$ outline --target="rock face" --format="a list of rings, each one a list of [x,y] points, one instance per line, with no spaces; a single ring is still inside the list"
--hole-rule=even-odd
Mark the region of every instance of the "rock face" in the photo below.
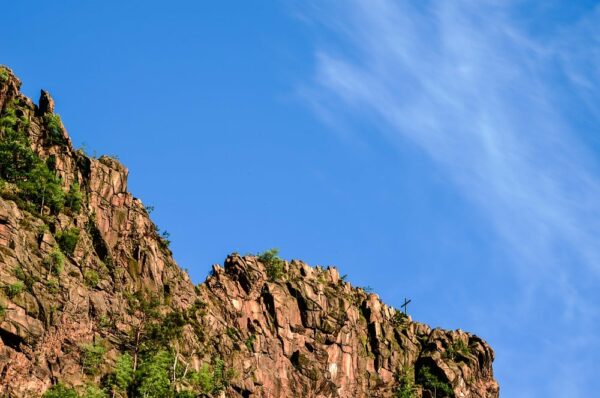
[[[53,115],[54,103],[49,94],[43,91],[38,106],[19,92],[20,81],[5,67],[6,79],[0,75],[0,108],[4,113],[11,105],[26,123],[29,143],[41,160],[50,159],[65,191],[77,181],[83,194],[82,210],[53,212],[42,205],[40,212],[23,205],[6,186],[0,199],[0,397],[39,397],[57,381],[81,391],[89,383],[101,385],[113,371],[118,356],[127,351],[137,358],[139,342],[150,319],[140,304],[140,297],[152,298],[161,317],[179,313],[181,335],[168,346],[186,372],[216,363],[230,371],[219,390],[197,391],[197,396],[253,397],[396,397],[404,390],[416,397],[450,396],[470,398],[495,398],[500,393],[492,371],[493,351],[483,340],[466,332],[435,329],[414,321],[381,302],[377,296],[346,283],[333,268],[311,267],[301,261],[281,262],[281,274],[274,276],[263,257],[230,255],[222,266],[215,265],[206,281],[196,287],[173,260],[166,240],[159,235],[143,204],[127,191],[127,169],[115,159],[107,157],[93,158],[74,148],[61,123],[59,144],[49,137],[47,115]],[[72,253],[65,253],[60,272],[52,266],[62,232],[75,228],[80,232]],[[94,372],[86,372],[85,346],[102,342],[105,352]],[[438,385],[447,386],[447,392],[440,392]]]

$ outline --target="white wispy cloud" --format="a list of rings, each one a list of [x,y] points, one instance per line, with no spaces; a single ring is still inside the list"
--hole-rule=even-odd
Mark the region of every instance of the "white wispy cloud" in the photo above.
[[[323,40],[316,52],[315,83],[307,95],[315,109],[330,120],[340,121],[360,115],[370,119],[393,144],[416,146],[447,172],[462,192],[488,216],[514,257],[512,271],[521,282],[520,300],[525,300],[515,318],[524,319],[540,297],[560,296],[560,315],[564,321],[578,322],[582,334],[598,332],[598,296],[589,289],[600,277],[600,172],[597,156],[588,148],[578,120],[574,120],[574,110],[587,114],[587,126],[599,127],[600,56],[600,7],[569,26],[562,26],[553,37],[538,38],[514,21],[514,2],[482,1],[424,1],[354,0],[320,7],[313,14],[334,33],[335,41]]]

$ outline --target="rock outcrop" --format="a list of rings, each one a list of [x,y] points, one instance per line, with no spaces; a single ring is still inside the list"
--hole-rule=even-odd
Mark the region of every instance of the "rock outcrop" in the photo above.
[[[20,82],[8,68],[0,69],[0,117],[10,110],[22,121],[29,144],[39,158],[50,164],[66,193],[77,183],[82,193],[82,209],[52,209],[42,204],[35,208],[25,203],[14,184],[4,183],[0,200],[0,397],[39,397],[57,382],[81,392],[90,385],[106,388],[120,356],[130,354],[137,368],[143,351],[152,346],[143,339],[157,338],[157,327],[173,324],[179,332],[161,340],[174,359],[173,381],[175,391],[195,391],[194,396],[251,397],[388,397],[400,396],[496,398],[499,390],[492,371],[493,351],[482,339],[465,332],[433,329],[382,303],[376,295],[351,286],[332,268],[312,267],[300,261],[276,261],[279,273],[273,274],[269,261],[259,256],[230,254],[222,266],[215,265],[206,281],[196,287],[174,261],[165,238],[160,236],[144,205],[127,191],[127,170],[118,160],[108,157],[93,158],[74,148],[62,123],[57,127],[51,95],[43,91],[38,106],[19,92]],[[202,372],[210,368],[210,386],[185,379],[190,372]],[[102,345],[102,354],[90,371],[89,348]],[[78,232],[73,250],[65,250],[64,237],[69,231]],[[111,389],[110,396],[137,396],[131,386],[118,393]]]

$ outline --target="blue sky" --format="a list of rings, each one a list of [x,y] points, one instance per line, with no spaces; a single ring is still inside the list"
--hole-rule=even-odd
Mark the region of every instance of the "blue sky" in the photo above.
[[[40,87],[49,90],[75,143],[91,153],[116,155],[129,167],[131,192],[156,209],[152,215],[161,228],[170,231],[175,257],[197,283],[203,280],[211,264],[221,262],[228,252],[257,252],[277,246],[285,258],[301,258],[313,264],[336,265],[354,284],[372,287],[387,303],[398,306],[405,297],[413,298],[412,318],[437,326],[466,329],[484,337],[496,350],[495,369],[503,397],[588,397],[600,388],[597,372],[600,355],[600,137],[600,8],[591,1],[402,1],[366,0],[295,2],[207,2],[107,1],[94,3],[70,0],[54,4],[37,1],[4,4],[0,46],[0,62],[11,66],[24,82],[24,92],[37,100]]]

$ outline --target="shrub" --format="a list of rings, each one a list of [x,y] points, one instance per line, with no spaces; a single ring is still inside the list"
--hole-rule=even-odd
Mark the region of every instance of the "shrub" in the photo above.
[[[431,370],[428,366],[424,366],[418,371],[417,381],[423,388],[435,393],[439,396],[447,396],[452,398],[454,397],[454,393],[451,387],[448,383],[441,381]]]
[[[150,347],[159,348],[166,347],[171,342],[180,338],[183,332],[183,327],[186,323],[185,318],[183,313],[178,311],[173,311],[163,316],[154,313],[155,309],[151,309],[147,314],[156,318],[157,322],[152,322],[147,325],[146,331],[148,342],[145,344]]]
[[[397,377],[398,383],[398,387],[395,394],[395,398],[416,398],[416,389],[414,381],[414,370],[411,368],[405,368]]]
[[[57,280],[55,279],[48,279],[45,284],[48,290],[51,294],[55,294],[58,293],[59,289],[59,284]]]
[[[201,393],[208,395],[216,395],[228,386],[235,373],[232,369],[225,369],[224,361],[220,358],[216,358],[213,366],[212,367],[204,363],[198,372],[193,372],[190,377],[191,383],[199,389]]]
[[[271,281],[275,281],[279,279],[283,276],[285,262],[278,256],[279,250],[274,248],[261,253],[258,257],[259,261],[260,261],[265,265],[267,274]]]
[[[224,361],[220,358],[216,358],[214,368],[214,382],[213,393],[217,393],[229,386],[231,379],[235,376],[235,371],[232,369],[226,369]]]
[[[0,130],[3,134],[0,140],[0,177],[6,181],[14,183],[25,180],[26,176],[33,168],[38,159],[36,155],[29,145],[29,141],[26,135],[16,130],[17,119],[11,115],[4,115],[0,120]]]
[[[4,319],[6,312],[7,309],[5,305],[4,304],[0,304],[0,319]]]
[[[18,279],[23,282],[28,289],[32,289],[31,288],[33,284],[33,279],[30,275],[26,274],[22,267],[17,265],[14,269],[14,276]]]
[[[66,206],[71,209],[75,214],[80,212],[83,199],[79,183],[73,182],[70,187],[69,191],[66,196],[65,201]]]
[[[169,238],[170,238],[170,233],[166,230],[162,232],[160,236],[160,243],[163,247],[168,249],[170,247],[171,241]]]
[[[64,255],[59,248],[55,247],[48,255],[44,260],[44,265],[48,268],[49,274],[52,274],[58,276],[63,272],[64,266],[64,259],[65,259]]]
[[[175,398],[195,398],[198,396],[195,392],[184,390],[185,391],[180,391],[175,393]]]
[[[22,281],[24,281],[26,277],[22,267],[20,266],[16,266],[13,271],[16,278]]]
[[[199,371],[193,373],[190,377],[193,384],[198,387],[201,393],[206,394],[210,394],[214,392],[214,375],[212,370],[208,364],[203,364]]]
[[[88,286],[94,288],[98,286],[100,279],[98,274],[95,270],[91,269],[85,269],[83,273],[84,279],[84,283]]]
[[[456,361],[460,355],[465,356],[469,355],[469,350],[467,345],[463,340],[459,339],[460,340],[453,341],[450,346],[446,349],[445,356],[450,359]]]
[[[4,83],[4,82],[8,81],[8,80],[10,76],[8,71],[5,67],[1,66],[0,67],[0,82]]]
[[[62,252],[69,255],[73,255],[75,249],[79,239],[80,231],[77,227],[73,227],[65,230],[57,232],[56,239]]]
[[[63,145],[67,143],[63,135],[62,130],[62,122],[60,116],[57,114],[47,114],[44,118],[46,124],[48,135],[47,134],[48,145]]]
[[[9,285],[5,286],[5,290],[8,297],[12,299],[23,291],[24,285],[22,281],[18,281]]]
[[[117,392],[125,393],[127,390],[134,380],[133,360],[131,356],[127,352],[117,358],[114,370],[113,385],[113,389]]]
[[[30,202],[40,205],[40,213],[46,204],[54,212],[60,211],[64,203],[64,194],[61,188],[60,180],[48,167],[31,148],[26,132],[29,122],[25,117],[17,117],[18,101],[13,101],[8,104],[0,118],[0,129],[2,138],[0,140],[0,177],[8,182],[15,183],[20,191],[19,195]]]
[[[160,350],[142,362],[136,373],[136,379],[140,381],[137,389],[140,396],[151,398],[162,398],[173,397],[173,390],[171,386],[170,369],[173,362],[172,356],[169,352]]]
[[[256,339],[256,338],[255,334],[252,334],[246,339],[245,344],[249,351],[253,352],[254,350],[254,343]]]
[[[81,364],[84,372],[89,375],[95,375],[98,371],[99,366],[103,363],[104,359],[104,355],[106,351],[105,347],[99,343],[94,343],[90,344],[85,344],[80,346],[81,352]]]
[[[26,179],[18,184],[25,199],[40,205],[40,212],[43,210],[44,206],[48,206],[52,212],[56,213],[63,209],[64,203],[64,193],[61,187],[61,180],[53,172],[49,170],[46,164],[40,161],[36,161],[36,163],[32,170],[27,174]]]
[[[85,390],[81,398],[108,398],[108,396],[106,392],[99,388],[93,385],[88,385]]]
[[[63,383],[58,383],[50,388],[43,396],[43,398],[79,398],[79,396],[75,390],[71,388],[67,387]]]

